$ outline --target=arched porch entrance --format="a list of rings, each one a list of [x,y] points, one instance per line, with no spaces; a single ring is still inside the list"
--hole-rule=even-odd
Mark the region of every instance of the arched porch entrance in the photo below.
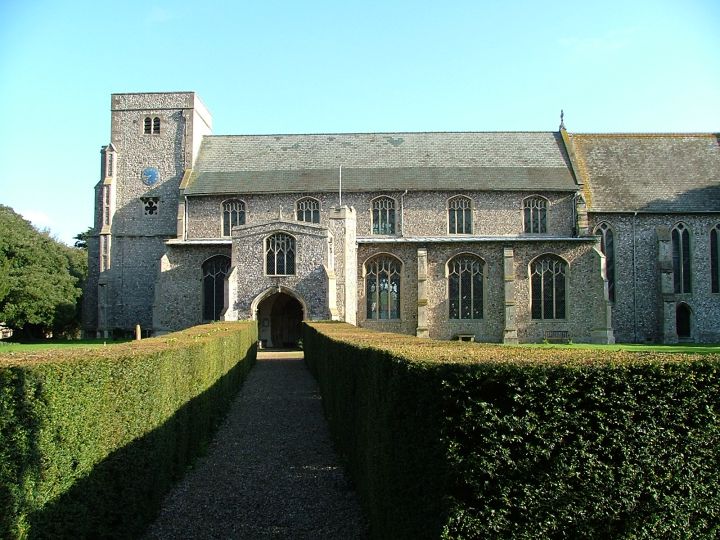
[[[304,310],[303,305],[295,296],[281,290],[263,295],[258,299],[255,313],[258,324],[259,339],[263,348],[290,348],[297,347],[301,337],[301,323],[304,317]]]

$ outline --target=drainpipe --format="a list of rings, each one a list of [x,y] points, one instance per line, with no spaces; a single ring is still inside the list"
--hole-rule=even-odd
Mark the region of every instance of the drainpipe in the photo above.
[[[404,197],[407,195],[408,191],[407,188],[401,196],[401,228],[403,238],[405,236],[404,225]]]
[[[184,209],[183,235],[183,241],[187,240],[188,222],[189,209],[188,208],[188,199],[187,195],[184,195],[185,202]]]
[[[637,343],[638,336],[637,333],[637,294],[636,271],[636,220],[637,212],[634,212],[632,222],[632,246],[633,254],[632,252],[633,270],[633,307],[634,329],[634,342]]]

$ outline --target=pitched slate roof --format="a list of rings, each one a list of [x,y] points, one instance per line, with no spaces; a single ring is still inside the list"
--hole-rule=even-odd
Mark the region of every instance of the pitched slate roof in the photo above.
[[[597,212],[720,212],[720,134],[571,134],[570,139],[579,181],[585,184],[583,189],[589,210]]]
[[[549,132],[530,133],[506,132],[478,133],[465,132],[461,133],[400,133],[230,136],[205,136],[184,193],[191,195],[234,193],[337,191],[340,165],[344,191],[451,190],[577,190],[560,134]]]

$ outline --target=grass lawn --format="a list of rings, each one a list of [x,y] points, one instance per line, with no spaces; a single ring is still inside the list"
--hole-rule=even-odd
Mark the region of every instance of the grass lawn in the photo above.
[[[581,343],[577,344],[546,344],[533,344],[511,345],[514,346],[536,348],[562,348],[587,349],[617,351],[644,352],[676,353],[693,354],[720,354],[720,344],[690,344],[686,343],[671,345],[647,344],[614,344],[610,345]]]
[[[75,348],[82,347],[87,348],[102,347],[124,342],[123,340],[87,339],[89,340],[49,340],[45,342],[21,343],[0,341],[0,354],[29,352],[50,350],[54,349]]]

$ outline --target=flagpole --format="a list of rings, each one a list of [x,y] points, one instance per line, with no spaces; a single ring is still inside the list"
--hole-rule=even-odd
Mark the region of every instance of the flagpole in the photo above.
[[[340,165],[339,170],[339,206],[342,206],[342,165]]]

